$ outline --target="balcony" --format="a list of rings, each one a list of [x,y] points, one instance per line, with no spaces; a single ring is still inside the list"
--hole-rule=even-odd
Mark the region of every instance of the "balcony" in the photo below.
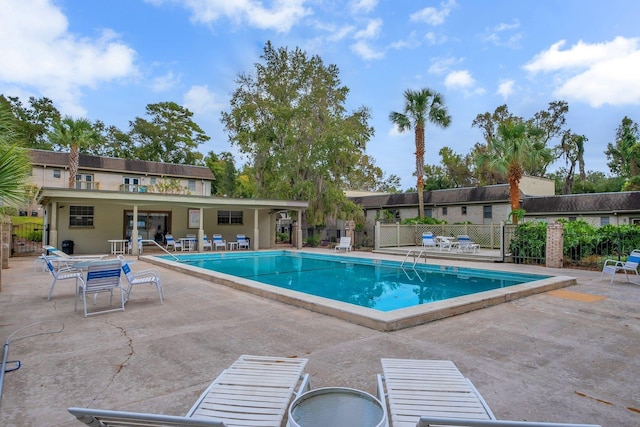
[[[123,192],[142,193],[146,193],[147,191],[147,185],[129,184],[121,184],[119,188],[120,191]]]
[[[100,182],[90,181],[76,180],[75,184],[75,188],[77,189],[86,190],[100,190]]]

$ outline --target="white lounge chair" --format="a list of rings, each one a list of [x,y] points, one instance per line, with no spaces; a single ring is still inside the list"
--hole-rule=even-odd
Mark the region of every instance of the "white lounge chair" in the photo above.
[[[53,281],[49,291],[47,301],[51,300],[52,293],[58,280],[67,280],[74,279],[76,288],[78,286],[78,282],[84,282],[83,273],[80,269],[73,267],[73,264],[68,264],[64,262],[58,263],[58,267],[54,267],[53,263],[49,257],[43,254],[41,256],[47,268],[53,277]]]
[[[250,243],[246,236],[243,234],[237,234],[236,240],[238,244],[238,249],[246,248],[247,250],[250,249]]]
[[[155,286],[159,295],[161,304],[163,304],[164,296],[161,283],[161,279],[159,271],[155,269],[147,269],[135,272],[132,272],[128,263],[122,255],[118,256],[121,263],[122,269],[128,282],[128,286],[125,292],[125,303],[129,300],[131,291],[134,285],[147,284]]]
[[[84,316],[87,317],[91,315],[116,311],[124,311],[125,297],[125,293],[122,287],[120,278],[121,272],[121,261],[118,259],[102,260],[92,261],[88,266],[86,279],[77,286],[74,310],[76,310],[78,298],[82,296],[84,308]],[[113,302],[113,293],[114,289],[118,289],[120,294],[120,304],[118,308],[112,308],[90,312],[87,309],[87,297],[92,294],[95,296],[99,293],[110,292],[110,300],[109,307]]]
[[[453,418],[495,420],[494,415],[480,394],[469,380],[463,376],[453,362],[444,360],[424,360],[390,359],[385,358],[381,359],[383,369],[383,375],[378,375],[378,396],[384,406],[388,400],[389,417],[393,427],[415,427],[421,416],[431,416]]]
[[[243,355],[219,375],[200,397],[185,417],[130,412],[110,411],[82,408],[69,408],[68,411],[81,421],[90,426],[143,426],[147,427],[186,426],[281,426],[288,407],[293,397],[301,394],[310,388],[308,374],[302,374],[308,359]]]
[[[212,235],[213,243],[214,247],[217,252],[218,248],[222,248],[222,250],[226,250],[226,240],[223,239],[221,234],[214,234]]]
[[[458,251],[463,252],[478,252],[481,245],[474,243],[468,235],[457,235],[457,247]]]
[[[212,241],[209,240],[206,234],[204,234],[203,237],[203,241],[202,241],[200,250],[203,251],[204,251],[208,248],[211,252],[213,250],[213,246]]]
[[[611,283],[613,283],[616,273],[620,271],[624,272],[627,282],[640,284],[640,282],[632,282],[629,278],[628,273],[634,273],[637,279],[639,275],[638,268],[640,261],[640,250],[633,250],[625,262],[609,259],[605,261],[601,275],[601,281],[605,274],[611,275]]]
[[[137,240],[138,244],[138,253],[142,255],[143,249],[142,236],[138,236]],[[129,239],[129,241],[127,245],[127,250],[129,254],[131,254],[133,249],[133,245],[131,239]]]
[[[556,423],[541,422],[519,421],[497,420],[466,420],[432,417],[421,417],[417,427],[445,426],[468,427],[600,427],[599,425],[589,424],[578,424]]]
[[[166,244],[166,249],[173,248],[174,252],[178,250],[178,249],[182,250],[182,244],[180,241],[176,241],[172,234],[168,234],[165,236]]]
[[[341,237],[339,242],[338,245],[336,245],[334,249],[339,252],[339,251],[343,249],[347,252],[351,251],[352,248],[351,243],[351,237]]]
[[[433,234],[434,233],[427,232],[429,233],[423,233],[422,236],[422,247],[425,248],[436,248],[437,246],[437,242]]]

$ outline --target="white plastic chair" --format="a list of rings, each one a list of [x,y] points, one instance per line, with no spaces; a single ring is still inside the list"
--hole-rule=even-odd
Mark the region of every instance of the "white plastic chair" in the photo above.
[[[240,249],[244,248],[248,250],[250,248],[250,244],[249,241],[244,234],[237,234],[236,240],[238,244],[238,249]]]
[[[335,247],[335,251],[339,251],[343,249],[347,252],[351,251],[352,248],[351,243],[351,237],[341,237],[340,240],[339,244]]]
[[[437,243],[433,233],[427,232],[429,233],[422,233],[422,247],[425,248],[435,248],[437,247]]]
[[[168,250],[170,247],[173,248],[174,252],[178,250],[178,249],[182,250],[182,244],[180,241],[176,241],[173,236],[172,234],[168,234],[165,236],[166,242],[166,249]]]
[[[211,241],[209,240],[208,239],[206,234],[203,235],[203,240],[201,246],[201,250],[203,251],[207,249],[208,248],[211,252],[213,249],[213,245]]]
[[[52,293],[58,280],[67,280],[74,279],[76,283],[75,285],[77,288],[79,282],[84,282],[83,274],[82,270],[73,267],[73,265],[69,265],[62,261],[58,262],[58,268],[55,267],[49,257],[43,254],[41,256],[53,278],[53,280],[48,295],[47,301],[51,300]]]
[[[224,250],[226,249],[226,240],[223,239],[221,234],[213,234],[212,237],[214,246],[216,251],[221,247],[223,251]]]
[[[614,281],[615,275],[618,271],[624,272],[627,282],[640,284],[640,282],[631,282],[627,273],[634,273],[637,277],[639,276],[638,269],[640,262],[640,250],[633,250],[625,262],[609,259],[605,261],[601,275],[601,281],[605,274],[611,275],[611,284]]]
[[[104,260],[92,261],[88,267],[86,279],[77,286],[74,310],[76,310],[78,298],[82,295],[84,310],[84,317],[102,313],[117,311],[124,311],[125,297],[124,289],[122,289],[120,277],[121,273],[121,261],[118,259]],[[111,308],[104,310],[100,310],[89,313],[87,309],[87,297],[92,294],[96,297],[98,293],[110,293],[110,300],[109,307],[113,302],[113,291],[117,288],[120,293],[120,304],[118,308]]]
[[[131,291],[134,285],[147,284],[155,286],[159,295],[161,304],[163,304],[164,295],[163,292],[159,270],[153,269],[147,269],[133,273],[128,263],[122,255],[118,256],[118,257],[121,263],[122,269],[128,282],[128,286],[125,292],[125,303],[129,300]]]

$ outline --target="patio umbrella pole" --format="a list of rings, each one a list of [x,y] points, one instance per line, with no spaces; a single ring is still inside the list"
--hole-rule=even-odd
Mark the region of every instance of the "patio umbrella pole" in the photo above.
[[[55,320],[37,322],[23,327],[11,333],[5,342],[3,352],[2,364],[0,368],[0,403],[1,403],[4,373],[14,371],[20,368],[21,364],[19,360],[6,362],[7,360],[9,349],[9,344],[12,340],[16,340],[30,337],[61,332],[64,328],[64,324],[62,322]],[[45,331],[21,336],[14,338],[14,335],[23,330],[36,325],[44,324],[46,323],[58,323],[60,326],[58,330],[50,331]],[[6,363],[15,363],[16,365],[13,369],[6,370]]]

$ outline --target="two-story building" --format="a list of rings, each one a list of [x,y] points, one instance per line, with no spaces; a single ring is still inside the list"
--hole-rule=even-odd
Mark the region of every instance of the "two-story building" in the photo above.
[[[225,240],[235,240],[236,234],[244,234],[250,238],[252,249],[269,248],[275,245],[277,212],[284,210],[302,212],[307,208],[307,202],[282,200],[242,199],[210,196],[213,173],[206,167],[93,156],[81,154],[74,188],[69,188],[68,153],[31,150],[32,169],[31,182],[39,188],[37,199],[42,207],[45,230],[43,241],[56,247],[66,240],[74,242],[74,253],[90,253],[105,252],[110,249],[109,240],[142,238],[162,243],[164,235],[170,233],[177,238],[196,233],[200,242],[204,235],[221,234]],[[301,242],[301,236],[296,241]]]

